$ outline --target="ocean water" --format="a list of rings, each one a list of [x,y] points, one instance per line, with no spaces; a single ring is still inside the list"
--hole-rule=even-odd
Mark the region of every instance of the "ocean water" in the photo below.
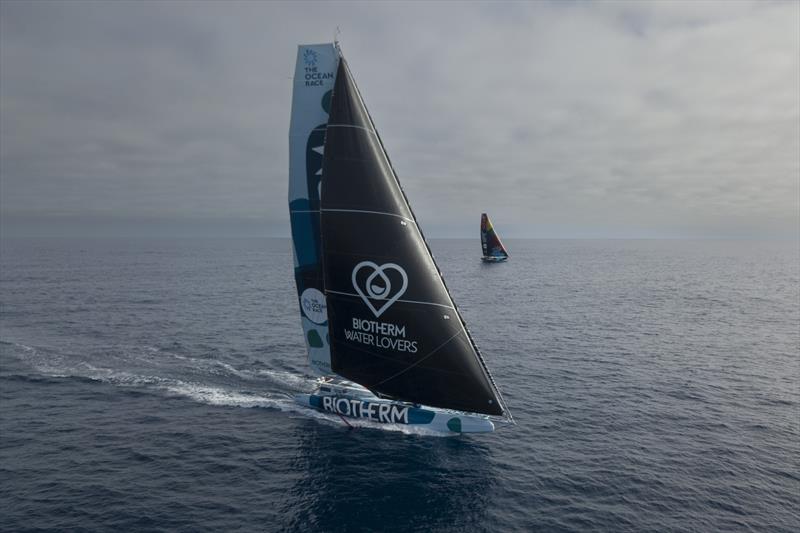
[[[450,288],[519,425],[488,435],[442,437],[408,432],[396,427],[362,426],[349,431],[340,420],[296,406],[288,395],[310,389],[293,283],[289,241],[278,239],[39,240],[1,242],[0,264],[0,530],[275,531],[797,531],[800,527],[800,263],[797,242],[719,241],[508,241],[511,261],[491,266],[479,262],[477,240],[435,240],[430,243]]]

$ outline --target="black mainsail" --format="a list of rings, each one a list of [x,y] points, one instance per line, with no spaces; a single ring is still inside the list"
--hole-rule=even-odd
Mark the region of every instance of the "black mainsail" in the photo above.
[[[322,257],[333,372],[364,386],[377,395],[430,406],[498,416],[509,416],[498,390],[459,313],[452,300],[421,232],[344,58],[340,58],[331,101],[324,150],[321,210]]]

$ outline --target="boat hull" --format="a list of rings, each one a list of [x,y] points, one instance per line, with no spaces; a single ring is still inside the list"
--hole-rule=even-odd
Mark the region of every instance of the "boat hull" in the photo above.
[[[346,395],[308,394],[296,394],[295,399],[300,405],[354,419],[363,419],[378,423],[407,425],[445,433],[485,433],[494,431],[494,423],[486,417],[420,406],[373,397],[361,397]]]
[[[495,256],[484,256],[480,259],[485,262],[492,263],[505,262],[508,258],[509,257]]]

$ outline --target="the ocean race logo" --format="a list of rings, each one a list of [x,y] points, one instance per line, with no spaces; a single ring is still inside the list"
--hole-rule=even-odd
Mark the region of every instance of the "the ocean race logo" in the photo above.
[[[318,67],[319,55],[317,52],[311,49],[305,49],[303,53],[304,73],[304,85],[307,87],[318,87],[322,86],[329,80],[333,80],[335,76],[333,72],[320,72]],[[335,62],[331,67],[335,68]],[[324,61],[322,68],[325,68]]]
[[[315,288],[308,288],[303,291],[300,300],[302,312],[308,319],[317,324],[324,324],[327,320],[327,306],[324,296],[321,291]]]
[[[386,263],[380,266],[370,261],[363,261],[356,265],[352,272],[352,281],[353,287],[377,319],[406,292],[408,280],[405,270],[397,264],[391,263]],[[373,304],[374,300],[378,305]]]
[[[311,49],[306,49],[303,54],[304,62],[306,66],[311,67],[316,66],[318,58],[318,53]]]

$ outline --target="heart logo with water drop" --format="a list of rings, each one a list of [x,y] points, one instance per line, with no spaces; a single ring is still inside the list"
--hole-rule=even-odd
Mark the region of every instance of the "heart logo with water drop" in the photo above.
[[[362,261],[353,268],[352,277],[353,287],[365,303],[377,318],[404,294],[408,285],[408,280],[405,270],[397,264],[389,263],[379,265],[371,261]],[[372,301],[383,302],[378,308]],[[395,288],[399,285],[399,289]]]

